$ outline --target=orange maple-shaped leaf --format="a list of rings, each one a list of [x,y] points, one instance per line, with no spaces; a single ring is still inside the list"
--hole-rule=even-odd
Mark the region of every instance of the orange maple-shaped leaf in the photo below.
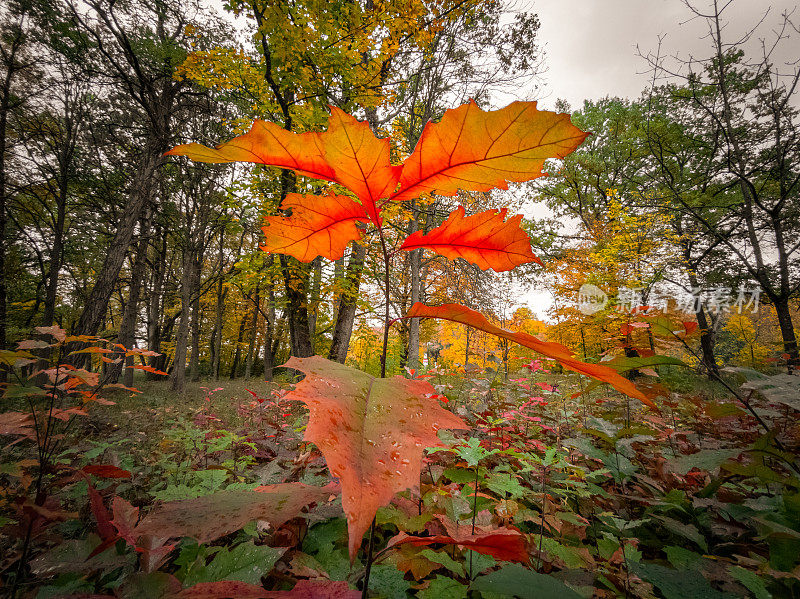
[[[302,262],[310,262],[319,255],[332,260],[342,258],[349,242],[361,239],[361,232],[356,224],[358,220],[364,222],[369,220],[364,208],[347,196],[340,195],[312,196],[314,195],[288,194],[282,204],[282,208],[291,210],[291,216],[270,216],[266,218],[267,226],[263,227],[265,237],[262,249],[269,252],[291,255]]]
[[[307,358],[291,357],[284,366],[302,371],[307,375],[286,398],[304,402],[309,408],[310,416],[304,439],[315,443],[324,456],[332,475],[340,479],[342,487],[342,504],[348,523],[350,558],[354,559],[362,539],[378,508],[388,504],[396,493],[419,484],[423,448],[442,445],[436,433],[441,428],[469,428],[461,418],[440,407],[435,400],[427,398],[436,392],[429,382],[395,377],[383,379],[376,378],[364,372],[317,356]]]
[[[376,138],[366,122],[362,122],[336,108],[332,108],[327,131],[296,134],[273,123],[256,120],[250,131],[212,149],[197,143],[180,145],[168,151],[166,155],[183,155],[200,162],[249,162],[289,169],[308,177],[337,182],[354,192],[377,227],[381,225],[377,204],[378,200],[389,196],[397,186],[401,167],[390,165],[389,140]]]
[[[412,250],[423,247],[428,248],[450,259],[460,257],[484,270],[491,268],[496,272],[509,271],[519,265],[531,262],[542,263],[532,252],[529,236],[519,227],[523,216],[517,215],[505,221],[507,209],[492,209],[467,217],[463,206],[459,206],[442,225],[424,235],[420,230],[410,235],[401,246],[400,250]]]
[[[456,109],[446,111],[440,122],[428,124],[410,157],[405,161],[400,179],[400,190],[393,196],[392,200],[406,200],[434,191],[439,195],[452,196],[459,190],[483,192],[496,188],[507,189],[507,182],[527,181],[541,176],[545,159],[562,158],[573,151],[588,135],[571,124],[570,115],[538,110],[535,102],[515,102],[500,110],[484,112],[473,101]]]
[[[654,410],[658,410],[656,405],[630,381],[608,366],[586,363],[575,358],[573,352],[561,344],[543,341],[527,333],[510,331],[496,326],[488,321],[485,316],[478,312],[457,304],[445,304],[441,306],[427,306],[417,301],[409,311],[406,317],[437,318],[462,323],[517,343],[558,361],[565,368],[607,383],[622,393],[637,399]]]
[[[388,542],[387,547],[409,544],[416,546],[424,546],[432,544],[452,544],[484,554],[490,555],[499,560],[527,563],[529,562],[529,554],[526,536],[515,528],[501,528],[488,531],[481,531],[476,534],[433,535],[425,537],[408,535],[402,531]]]

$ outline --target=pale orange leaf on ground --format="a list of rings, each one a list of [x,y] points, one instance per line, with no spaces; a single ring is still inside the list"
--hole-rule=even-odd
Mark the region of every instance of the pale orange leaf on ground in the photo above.
[[[347,196],[330,194],[323,196],[288,194],[282,204],[282,209],[291,209],[291,215],[287,217],[279,216],[268,216],[266,220],[267,224],[263,229],[265,237],[262,249],[269,252],[290,255],[303,262],[312,262],[318,255],[333,261],[343,257],[346,247],[350,242],[361,238],[361,232],[355,223],[369,221],[364,208]]]
[[[467,429],[467,425],[461,418],[440,407],[435,400],[425,397],[436,393],[430,383],[397,376],[380,380],[364,372],[317,356],[307,358],[291,358],[284,366],[302,371],[307,375],[286,398],[304,402],[309,408],[310,416],[304,439],[317,445],[324,456],[332,475],[340,479],[342,487],[342,503],[348,523],[350,557],[353,559],[378,508],[388,504],[396,493],[418,485],[424,447],[442,445],[436,433],[441,428]]]
[[[413,233],[405,240],[400,249],[408,251],[423,247],[430,249],[441,255],[451,259],[460,257],[484,270],[490,268],[497,272],[509,271],[519,265],[531,262],[542,263],[532,252],[529,236],[519,227],[523,216],[517,215],[505,220],[507,209],[491,209],[465,218],[465,207],[459,206],[442,225],[425,234],[420,231]]]

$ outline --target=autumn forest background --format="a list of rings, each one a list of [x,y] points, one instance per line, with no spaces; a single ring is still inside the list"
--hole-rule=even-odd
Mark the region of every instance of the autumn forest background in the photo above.
[[[685,15],[707,27],[704,55],[685,59],[657,42],[639,53],[652,82],[636,98],[598,97],[578,106],[537,95],[548,64],[535,5],[515,5],[499,0],[357,0],[217,3],[128,0],[11,0],[0,8],[0,381],[0,590],[12,596],[221,597],[800,597],[800,365],[796,329],[800,322],[800,153],[798,16],[771,11],[749,31],[728,27],[736,3],[686,2]],[[538,110],[566,114],[587,137],[573,153],[552,155],[542,175],[488,191],[431,192],[381,205],[382,229],[364,224],[341,258],[303,260],[265,250],[265,218],[291,219],[290,194],[350,193],[341,185],[261,163],[213,164],[164,153],[195,141],[211,148],[248,132],[257,118],[296,134],[326,131],[334,108],[352,115],[388,144],[393,166],[411,157],[427,126],[470,100],[487,112],[519,100],[539,100]],[[317,355],[355,370],[330,370],[330,377],[426,381],[434,407],[467,424],[470,432],[435,430],[443,448],[425,454],[420,479],[379,509],[362,544],[347,537],[354,518],[337,496],[348,484],[326,453],[304,436],[309,414],[296,395],[303,363],[286,360]],[[409,235],[430,235],[460,206],[468,216],[499,209],[518,215],[535,257],[504,273],[421,248],[386,253]],[[467,320],[405,317],[417,302],[430,306],[457,304],[485,315],[487,326],[464,326]],[[537,352],[518,332],[566,347],[572,355]],[[637,390],[616,383],[597,366],[609,368]],[[285,503],[262,505],[269,493],[281,494]]]

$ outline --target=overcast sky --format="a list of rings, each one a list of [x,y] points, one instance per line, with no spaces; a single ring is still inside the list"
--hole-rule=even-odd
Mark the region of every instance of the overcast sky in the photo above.
[[[659,36],[666,34],[662,46],[670,55],[679,52],[684,58],[691,54],[703,58],[709,53],[707,40],[698,39],[707,32],[705,23],[698,19],[690,20],[691,14],[681,0],[528,0],[526,6],[538,13],[541,24],[539,38],[546,51],[546,84],[543,88],[542,106],[552,108],[557,98],[566,98],[574,109],[579,108],[585,99],[597,99],[609,94],[637,98],[649,81],[646,62],[635,54],[637,43],[644,53],[656,50]],[[724,12],[728,25],[727,36],[740,35],[759,20],[767,8],[771,9],[767,21],[759,27],[757,36],[770,37],[771,25],[775,25],[783,11],[797,8],[799,2],[791,0],[735,0]],[[709,0],[698,0],[696,4],[700,9],[709,6]],[[800,21],[800,8],[795,13],[795,20]]]
[[[703,39],[707,32],[707,25],[704,20],[694,19],[682,0],[522,0],[521,9],[536,11],[540,20],[539,40],[546,53],[543,84],[532,99],[540,99],[540,108],[553,109],[557,98],[567,99],[573,110],[581,107],[585,99],[598,99],[607,95],[637,98],[650,82],[647,62],[637,55],[637,44],[643,54],[657,51],[659,36],[663,36],[662,53],[687,57],[706,58],[711,52],[708,41]],[[723,14],[728,25],[724,35],[729,39],[736,39],[754,26],[769,8],[767,19],[759,27],[749,48],[760,56],[759,38],[770,38],[775,25],[780,22],[782,13],[797,8],[799,2],[788,0],[735,0]],[[548,320],[547,311],[553,304],[553,297],[547,290],[519,286],[519,302],[532,308],[539,318]],[[547,208],[540,204],[528,203],[523,211],[527,218],[547,216]],[[793,48],[787,44],[778,60],[786,60],[800,56],[800,48]],[[710,5],[710,0],[698,0],[695,5],[703,9]],[[800,23],[800,8],[794,12],[794,20]]]

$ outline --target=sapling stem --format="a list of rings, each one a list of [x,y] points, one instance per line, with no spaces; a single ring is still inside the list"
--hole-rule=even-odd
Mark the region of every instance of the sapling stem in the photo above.
[[[387,357],[389,328],[392,322],[390,318],[390,303],[389,299],[390,279],[390,267],[391,263],[390,254],[387,248],[386,241],[382,228],[379,227],[378,230],[384,262],[384,268],[385,272],[384,281],[385,286],[384,291],[385,306],[383,344],[381,356],[381,371],[380,378],[386,378],[386,365]],[[367,599],[372,561],[375,531],[375,519],[374,517],[370,528],[366,564],[362,592],[362,599]]]

